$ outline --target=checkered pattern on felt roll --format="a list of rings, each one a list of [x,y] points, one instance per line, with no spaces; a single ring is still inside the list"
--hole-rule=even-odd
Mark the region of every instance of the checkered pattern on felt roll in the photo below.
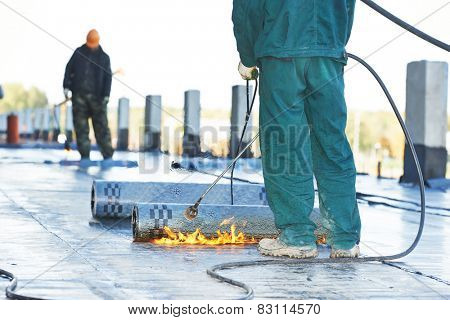
[[[168,222],[172,219],[173,213],[172,209],[168,208],[168,206],[166,205],[159,205],[155,204],[152,208],[151,207],[149,212],[151,220],[152,219],[154,219],[154,229],[158,229],[163,230],[164,226],[168,226]]]
[[[104,213],[108,216],[116,216],[116,217],[123,212],[123,205],[120,204],[120,187],[118,183],[108,183],[104,189],[104,195],[108,198],[108,202],[104,206]]]

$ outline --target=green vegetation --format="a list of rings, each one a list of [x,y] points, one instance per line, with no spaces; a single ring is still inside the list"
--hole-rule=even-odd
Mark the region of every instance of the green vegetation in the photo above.
[[[390,157],[398,159],[403,158],[404,146],[404,136],[400,126],[396,118],[391,112],[364,112],[360,113],[360,132],[359,151],[362,153],[369,153],[375,149],[375,145],[379,145],[382,149],[387,151]],[[354,147],[355,121],[357,114],[351,111],[348,118],[347,135],[352,146]]]
[[[356,164],[359,172],[364,172],[376,175],[377,162],[382,161],[382,176],[399,177],[402,173],[402,168],[405,138],[395,116],[390,112],[362,112],[350,111],[348,116],[347,133],[350,143],[355,153]],[[5,94],[4,100],[0,100],[0,113],[29,108],[42,107],[47,105],[48,101],[45,93],[35,87],[26,88],[20,83],[5,83],[3,87]],[[172,153],[181,153],[183,123],[182,125],[183,111],[182,107],[165,107],[162,116],[163,127],[162,138],[162,148]],[[138,150],[142,139],[144,116],[144,106],[130,109],[130,149]],[[230,115],[230,109],[209,109],[203,108],[201,115],[201,125],[226,127],[229,123]],[[214,139],[203,137],[203,148],[218,156],[224,156],[228,154],[228,135],[226,131]],[[116,140],[117,126],[117,108],[111,107],[108,113],[110,125],[114,141]],[[359,145],[355,146],[355,134],[358,134],[357,126],[359,126]],[[256,143],[253,149],[256,156],[260,154]],[[254,115],[254,125],[258,123],[257,109]],[[450,131],[450,116],[447,124]],[[64,109],[62,115],[64,124]]]
[[[46,94],[38,88],[33,86],[27,89],[22,84],[18,83],[6,83],[2,85],[4,93],[4,98],[0,102],[0,113],[20,110],[26,108],[30,108],[43,107],[48,104],[48,100]]]

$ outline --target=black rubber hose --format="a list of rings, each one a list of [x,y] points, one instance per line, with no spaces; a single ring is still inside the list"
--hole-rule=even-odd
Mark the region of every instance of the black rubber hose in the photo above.
[[[250,118],[254,105],[255,99],[257,94],[258,86],[258,81],[259,80],[255,79],[255,87],[252,99],[252,101],[250,104],[249,91],[249,80],[247,80],[246,85],[246,100],[247,106],[245,122],[241,135],[235,156],[236,157],[239,153],[241,149],[243,142],[244,137],[247,129]],[[236,162],[235,162],[232,167],[230,177],[230,191],[231,205],[234,205],[234,193],[233,188],[235,165],[236,167]]]
[[[372,194],[368,194],[359,192],[357,192],[357,199],[368,201],[366,198],[378,198],[396,202],[414,205],[416,206],[420,206],[420,203],[414,202],[416,201],[411,201],[399,199],[394,198],[381,195]],[[426,208],[429,209],[433,209],[446,211],[450,211],[450,208],[441,207],[433,206],[428,206],[427,204]],[[395,206],[400,209],[404,209],[406,208]]]
[[[387,256],[363,257],[352,259],[348,258],[340,259],[323,258],[319,259],[313,259],[291,260],[287,259],[281,260],[259,260],[253,261],[235,262],[216,265],[207,270],[207,274],[213,278],[218,280],[243,289],[247,293],[239,299],[252,299],[254,295],[253,289],[244,283],[220,275],[218,272],[222,270],[243,267],[270,265],[292,265],[315,264],[331,263],[335,264],[340,263],[350,263],[379,262],[396,260],[404,257],[411,253],[417,246],[421,238],[425,222],[426,211],[425,186],[423,177],[420,165],[412,139],[408,130],[394,101],[383,81],[373,68],[362,59],[352,54],[348,54],[348,57],[360,63],[372,74],[379,84],[387,98],[393,110],[402,129],[409,147],[412,153],[419,179],[419,183],[421,202],[421,210],[419,227],[415,238],[412,244],[404,251],[397,254]]]
[[[13,274],[12,273],[2,269],[0,269],[0,276],[9,280],[10,280],[10,283],[5,290],[7,298],[13,300],[45,300],[45,299],[28,296],[18,294],[14,292],[17,286],[18,282],[18,278]]]
[[[199,169],[195,167],[191,168],[187,168],[182,166],[181,163],[173,161],[171,165],[171,169],[176,170],[181,170],[189,172],[196,172],[208,175],[210,176],[219,177],[219,175]],[[233,180],[255,185],[261,185],[261,182],[257,182],[246,179],[238,178],[234,177]],[[224,175],[223,179],[231,180],[231,177],[225,176]]]
[[[247,294],[240,299],[251,299],[254,295],[253,289],[244,283],[228,278],[222,276],[216,271],[233,268],[260,265],[294,265],[311,263],[315,264],[320,263],[334,263],[382,261],[399,259],[408,255],[414,250],[419,242],[423,232],[425,217],[425,190],[424,181],[417,155],[413,142],[402,118],[389,92],[384,83],[374,69],[362,59],[352,54],[348,54],[349,57],[359,62],[370,71],[380,85],[389,101],[405,135],[409,147],[413,155],[415,164],[419,177],[419,183],[421,199],[421,214],[419,228],[415,240],[408,249],[401,253],[390,256],[368,257],[353,259],[306,259],[298,261],[296,260],[265,260],[241,262],[223,264],[215,266],[207,270],[207,274],[216,279],[244,289]],[[408,31],[428,42],[448,52],[450,51],[449,45],[421,31],[392,14],[370,0],[360,0],[364,3],[391,21]],[[14,293],[18,280],[13,274],[5,270],[0,269],[0,276],[8,279],[12,282],[6,289],[6,295],[8,299],[25,300],[44,300],[42,299],[21,295]],[[233,197],[232,185],[233,181],[234,165],[233,167],[231,181],[231,196]],[[255,99],[257,87],[257,81],[253,98],[252,107]],[[241,148],[242,137],[238,149]],[[245,127],[242,135],[244,135]]]
[[[360,63],[370,71],[380,85],[389,101],[394,112],[401,126],[414,159],[419,178],[419,182],[421,201],[421,212],[419,228],[415,240],[408,249],[398,254],[389,256],[368,257],[364,257],[356,259],[333,259],[327,258],[323,259],[285,260],[262,260],[227,263],[214,266],[206,271],[208,275],[218,280],[243,289],[247,293],[239,299],[251,299],[255,296],[252,288],[246,284],[220,275],[218,272],[222,270],[243,267],[270,265],[295,265],[310,264],[333,263],[348,263],[379,262],[395,260],[405,257],[413,251],[419,242],[422,235],[425,221],[425,188],[424,181],[416,151],[413,145],[412,139],[397,107],[384,83],[374,69],[362,59],[352,54],[348,54],[348,56]],[[10,280],[11,284],[6,289],[6,295],[9,299],[32,300],[44,300],[42,299],[17,294],[13,291],[16,289],[18,280],[12,273],[0,269],[0,275]]]
[[[420,38],[448,52],[449,52],[450,48],[449,44],[443,42],[419,30],[413,26],[402,20],[389,12],[374,2],[370,0],[360,0],[365,4],[377,12],[396,24]]]

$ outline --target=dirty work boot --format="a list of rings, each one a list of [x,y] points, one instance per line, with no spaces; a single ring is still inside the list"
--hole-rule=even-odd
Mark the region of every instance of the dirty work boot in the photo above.
[[[109,168],[114,166],[114,160],[111,158],[105,158],[105,159],[101,161],[101,167],[104,168]]]
[[[318,256],[318,251],[316,246],[305,246],[307,247],[291,246],[286,244],[277,238],[278,239],[263,239],[259,242],[258,249],[260,253],[264,255],[275,256],[286,256],[292,258],[306,259],[307,258],[314,258]]]
[[[341,249],[336,249],[332,248],[330,256],[330,258],[357,258],[360,254],[360,249],[358,245],[356,245],[352,248],[347,250]]]
[[[84,168],[82,169],[88,168],[92,164],[89,158],[81,158],[80,162],[79,163],[80,168]]]

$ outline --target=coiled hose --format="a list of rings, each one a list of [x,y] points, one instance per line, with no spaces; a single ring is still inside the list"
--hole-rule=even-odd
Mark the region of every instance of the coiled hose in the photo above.
[[[18,278],[13,274],[12,273],[2,269],[0,269],[0,277],[6,278],[6,279],[10,280],[10,283],[5,290],[6,297],[9,299],[16,300],[44,300],[44,299],[32,297],[30,296],[21,295],[14,292],[17,286],[18,282]]]
[[[419,161],[410,134],[392,97],[384,83],[380,77],[371,66],[362,59],[352,54],[348,54],[348,57],[362,64],[374,77],[380,85],[390,104],[404,133],[408,145],[412,153],[419,178],[420,195],[421,199],[420,208],[420,222],[416,237],[410,247],[401,253],[389,256],[368,257],[364,257],[356,259],[315,259],[293,260],[262,260],[227,263],[214,266],[207,270],[207,274],[211,277],[237,287],[244,289],[246,294],[239,299],[244,300],[251,299],[255,296],[252,288],[244,283],[220,275],[217,271],[242,267],[270,265],[300,265],[305,264],[363,262],[383,262],[389,260],[396,260],[404,257],[411,253],[416,247],[420,240],[422,235],[425,221],[425,210],[426,206],[425,199],[425,188],[424,181]],[[448,52],[450,48],[448,44],[441,41],[421,31],[402,20],[370,0],[360,0],[365,4],[391,21],[420,38]]]
[[[363,257],[355,259],[346,258],[336,259],[327,258],[313,259],[291,260],[287,259],[283,260],[261,260],[237,262],[226,263],[217,265],[207,270],[207,274],[213,278],[218,280],[243,289],[246,293],[238,300],[246,300],[254,298],[254,290],[246,284],[221,275],[218,272],[222,270],[254,266],[277,265],[296,265],[313,264],[336,263],[352,263],[375,262],[380,262],[396,260],[404,257],[411,253],[417,246],[421,238],[425,222],[425,210],[426,206],[425,195],[425,184],[417,154],[413,144],[412,138],[390,93],[381,78],[371,66],[361,58],[355,55],[348,53],[348,57],[356,61],[361,64],[372,74],[379,84],[387,98],[393,110],[402,129],[409,147],[411,151],[419,178],[420,198],[421,198],[420,207],[420,221],[418,230],[415,238],[412,244],[403,252],[393,255],[385,256]]]
[[[411,138],[404,122],[390,94],[385,85],[377,73],[362,59],[352,54],[348,54],[348,56],[360,63],[370,71],[382,88],[392,107],[405,135],[409,147],[412,153],[419,177],[420,183],[419,183],[421,199],[421,215],[419,227],[415,240],[408,249],[401,253],[390,256],[366,257],[355,259],[314,259],[297,261],[295,260],[263,260],[228,263],[215,266],[207,270],[207,274],[216,279],[244,289],[247,294],[240,299],[251,299],[254,295],[253,289],[244,283],[222,276],[217,271],[233,268],[268,265],[293,265],[306,264],[329,263],[364,262],[376,261],[381,262],[388,260],[395,260],[406,256],[414,250],[420,240],[423,230],[425,219],[425,189],[423,176],[420,167],[415,149]],[[370,0],[360,0],[364,3],[382,15],[403,28],[426,41],[448,52],[450,47],[449,45],[428,35],[405,22]],[[32,297],[17,294],[14,292],[17,286],[18,280],[13,274],[5,270],[0,269],[0,276],[10,280],[10,285],[5,289],[7,298],[21,300],[42,300],[39,298]],[[255,96],[251,104],[253,105]],[[251,143],[255,142],[254,138]]]

